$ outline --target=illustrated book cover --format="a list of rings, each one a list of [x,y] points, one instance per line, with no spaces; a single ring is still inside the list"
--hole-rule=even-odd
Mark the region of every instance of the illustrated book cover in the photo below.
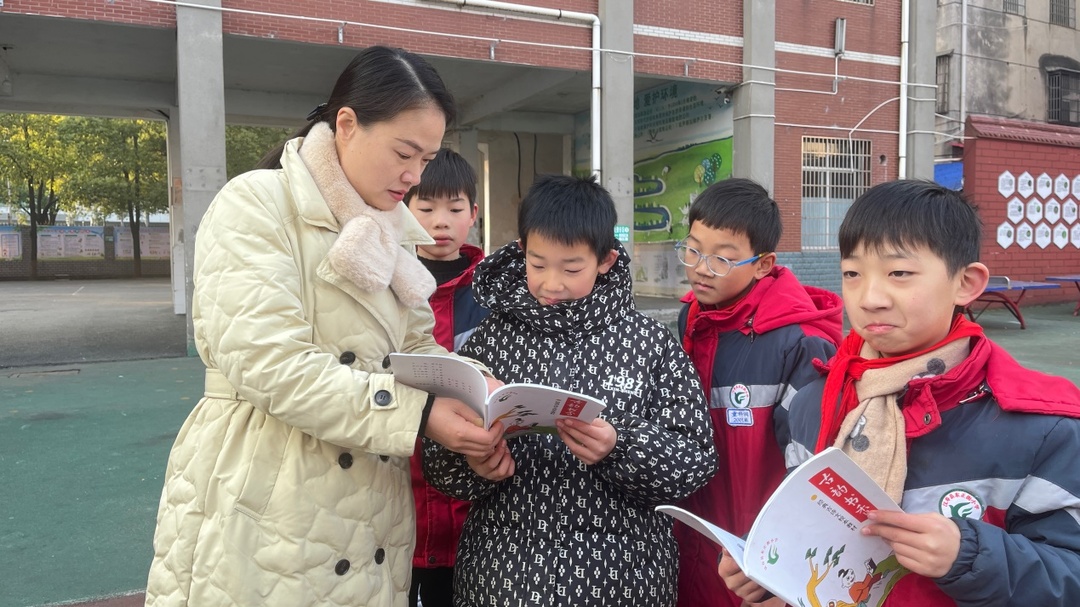
[[[861,535],[860,530],[867,520],[869,510],[900,510],[899,506],[861,469],[839,449],[829,448],[809,459],[789,474],[765,504],[744,540],[683,509],[673,506],[657,506],[657,510],[678,519],[724,548],[734,557],[748,577],[789,605],[801,607],[880,607],[891,589],[907,571],[897,561],[891,549],[881,538]]]

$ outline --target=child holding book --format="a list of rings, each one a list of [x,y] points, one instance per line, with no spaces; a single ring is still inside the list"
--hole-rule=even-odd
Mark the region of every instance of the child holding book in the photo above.
[[[488,312],[477,303],[473,294],[472,280],[475,267],[484,256],[482,249],[465,242],[477,216],[475,171],[462,156],[452,150],[444,148],[439,151],[424,170],[423,180],[406,193],[404,201],[414,216],[435,242],[417,246],[417,257],[435,279],[437,286],[429,301],[435,316],[434,338],[440,345],[453,352],[464,342]],[[409,605],[415,607],[421,600],[424,607],[450,607],[453,603],[452,582],[456,548],[468,510],[468,502],[447,497],[430,486],[423,478],[420,440],[411,461],[412,486],[416,510],[416,550],[412,556],[413,568]]]
[[[862,533],[883,537],[910,573],[900,579],[886,599],[885,607],[973,605],[1080,605],[1080,478],[1074,465],[1080,455],[1080,391],[1072,382],[1022,367],[959,312],[982,292],[988,280],[988,269],[978,261],[982,225],[974,209],[958,193],[925,181],[897,181],[870,188],[850,208],[839,230],[844,305],[853,328],[830,363],[827,376],[801,391],[791,403],[789,459],[795,464],[831,445],[842,448],[902,506],[903,512],[872,511]],[[749,601],[759,600],[764,593],[725,558],[719,567],[727,585]]]
[[[763,187],[748,179],[731,178],[708,187],[695,200],[689,211],[689,235],[675,246],[691,287],[679,318],[679,335],[699,374],[708,399],[720,468],[714,479],[678,505],[739,536],[746,536],[762,506],[785,476],[783,449],[788,442],[785,407],[796,393],[819,376],[812,361],[830,359],[842,337],[841,299],[833,293],[801,284],[791,271],[776,264],[776,249],[783,229],[779,209]],[[682,523],[675,523],[680,552],[679,604],[688,607],[739,607],[742,600],[729,591],[713,573],[719,554],[718,546]]]
[[[506,245],[479,264],[474,280],[477,297],[491,312],[459,353],[488,363],[496,377],[507,382],[534,382],[599,397],[608,403],[603,416],[588,424],[574,421],[560,422],[557,434],[528,434],[504,441],[490,457],[465,458],[425,440],[425,476],[438,490],[473,503],[460,542],[455,577],[455,605],[647,605],[663,607],[675,605],[677,550],[669,519],[652,508],[684,498],[713,476],[717,465],[707,410],[691,363],[665,327],[634,309],[628,255],[613,235],[617,215],[610,194],[592,179],[542,175],[521,202],[518,220],[519,240]]]

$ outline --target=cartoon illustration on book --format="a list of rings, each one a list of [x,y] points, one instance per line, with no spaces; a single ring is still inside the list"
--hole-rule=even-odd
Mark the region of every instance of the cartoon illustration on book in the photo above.
[[[726,549],[749,578],[790,605],[800,607],[880,607],[895,584],[907,571],[900,566],[888,545],[879,537],[863,536],[860,530],[870,510],[897,510],[901,509],[840,449],[830,448],[813,457],[789,474],[765,504],[745,540],[737,537],[691,513],[673,506],[660,506],[656,509],[679,519]]]

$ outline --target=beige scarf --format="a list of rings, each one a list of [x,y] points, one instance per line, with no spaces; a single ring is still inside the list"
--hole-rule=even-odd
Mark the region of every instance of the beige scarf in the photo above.
[[[436,281],[415,255],[401,245],[402,231],[398,210],[382,211],[367,204],[350,184],[341,167],[335,144],[334,134],[326,122],[318,122],[310,131],[301,144],[299,154],[333,215],[343,227],[338,237],[326,255],[334,270],[368,293],[384,290],[389,286],[403,304],[410,308],[422,307],[436,288]]]
[[[912,379],[941,375],[961,363],[970,353],[969,339],[950,341],[932,352],[879,369],[868,369],[854,384],[859,403],[843,420],[834,446],[840,448],[876,481],[897,504],[901,502],[906,476],[906,461],[907,457],[905,425],[898,398]],[[864,342],[859,356],[867,359],[881,358],[881,354]]]

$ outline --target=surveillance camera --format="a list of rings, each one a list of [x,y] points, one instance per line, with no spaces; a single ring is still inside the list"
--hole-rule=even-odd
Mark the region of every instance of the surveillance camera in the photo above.
[[[724,105],[728,105],[732,102],[732,98],[730,94],[726,93],[722,95],[721,100],[721,104]]]

